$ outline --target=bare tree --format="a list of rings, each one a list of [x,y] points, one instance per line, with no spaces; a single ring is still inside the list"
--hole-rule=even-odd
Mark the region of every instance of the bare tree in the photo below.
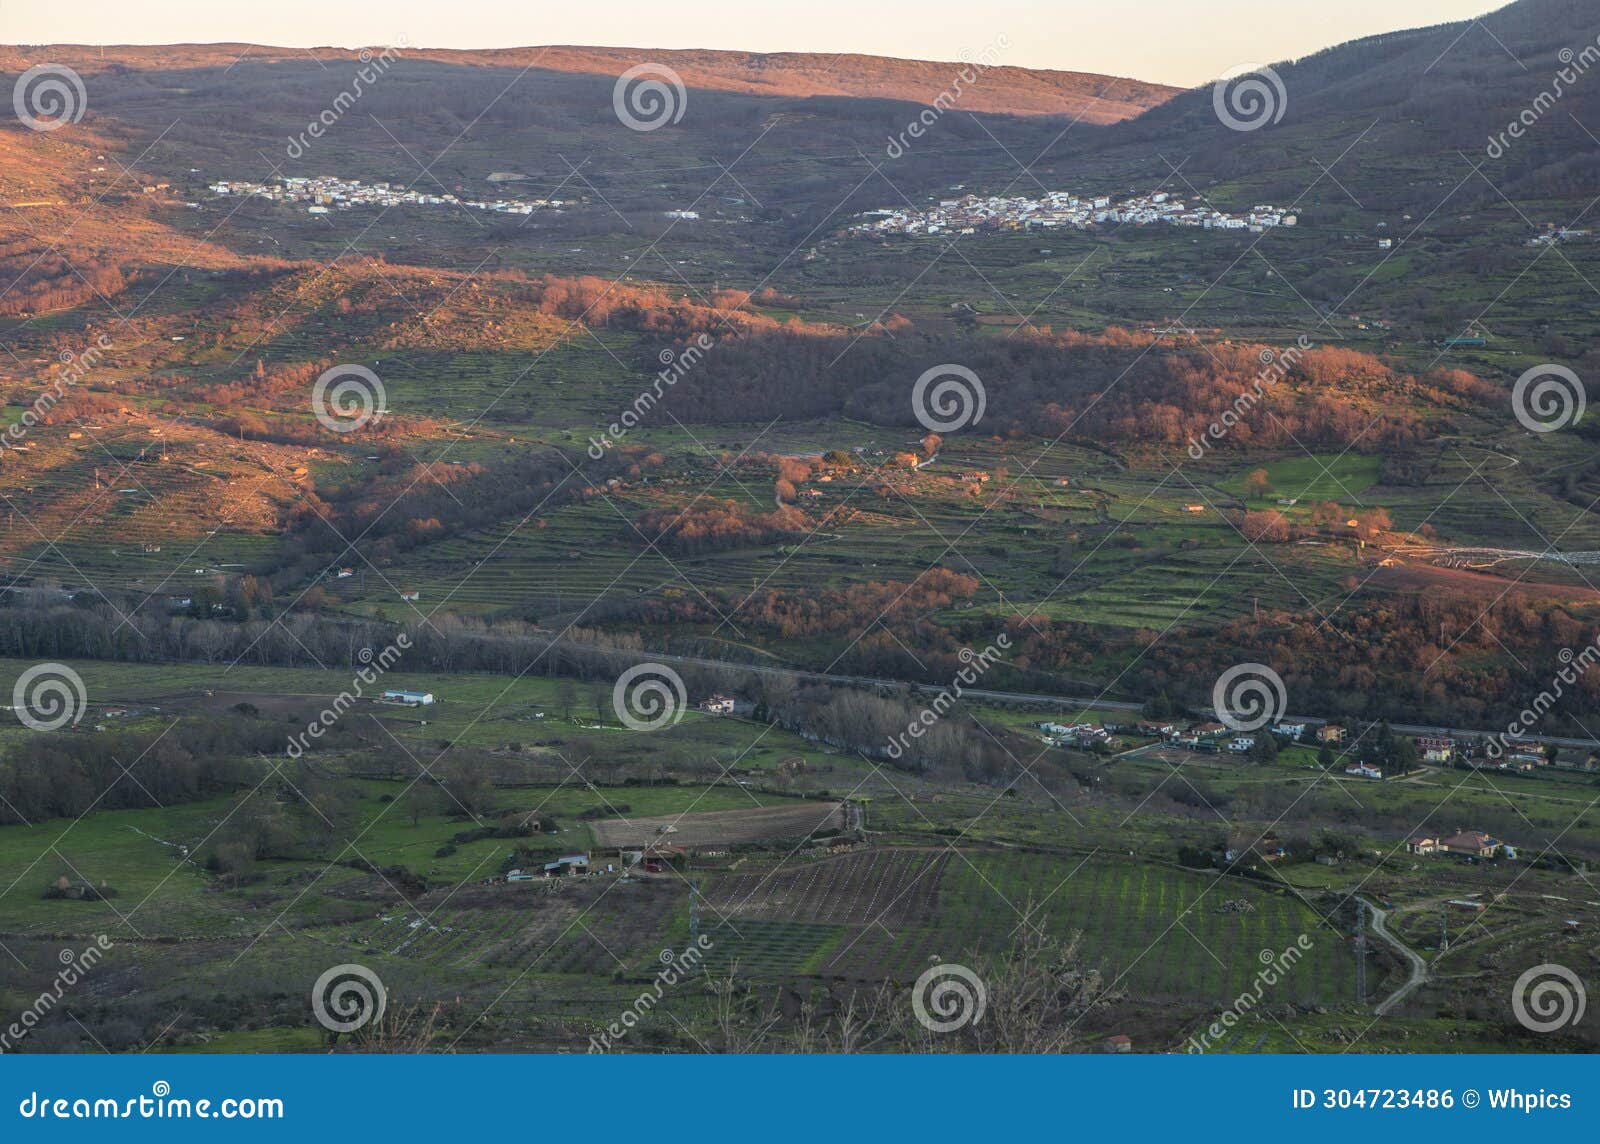
[[[356,1036],[358,1051],[368,1053],[420,1053],[429,1051],[439,1034],[437,1027],[441,1006],[436,1003],[430,1011],[418,1006],[389,1006],[380,1018],[363,1028]]]
[[[768,1048],[782,1016],[776,991],[766,995],[748,982],[739,981],[736,962],[721,976],[712,977],[706,982],[713,999],[713,1013],[718,1032],[717,1046],[720,1052],[734,1054],[760,1052]]]

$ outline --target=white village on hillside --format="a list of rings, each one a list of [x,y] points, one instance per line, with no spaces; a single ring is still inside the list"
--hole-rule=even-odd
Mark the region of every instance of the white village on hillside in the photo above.
[[[217,196],[256,196],[282,203],[308,203],[308,213],[321,214],[363,206],[391,206],[405,204],[428,206],[449,205],[500,213],[528,215],[542,209],[559,209],[566,203],[559,199],[505,199],[481,200],[463,199],[450,192],[429,193],[385,182],[365,184],[358,180],[327,176],[284,176],[267,183],[241,180],[223,180],[210,184],[208,189]]]
[[[1210,230],[1240,230],[1260,234],[1271,228],[1296,226],[1299,218],[1285,208],[1260,203],[1244,214],[1232,214],[1207,206],[1192,206],[1164,191],[1124,199],[1115,203],[1107,196],[1082,197],[1068,192],[1052,192],[1041,198],[967,195],[943,200],[923,211],[908,207],[865,211],[864,220],[849,228],[857,236],[898,235],[973,234],[986,230],[1014,230],[1068,228],[1082,229],[1098,225],[1148,225],[1160,223]]]

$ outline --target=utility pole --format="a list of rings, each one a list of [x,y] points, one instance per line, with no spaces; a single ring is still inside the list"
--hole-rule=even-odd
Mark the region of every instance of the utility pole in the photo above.
[[[1357,903],[1355,949],[1357,961],[1357,983],[1358,1003],[1365,1004],[1367,997],[1367,953],[1366,922],[1366,903],[1358,897]]]
[[[697,883],[690,882],[690,914],[689,918],[690,934],[690,949],[698,949],[699,943],[701,918],[700,907],[700,897]]]

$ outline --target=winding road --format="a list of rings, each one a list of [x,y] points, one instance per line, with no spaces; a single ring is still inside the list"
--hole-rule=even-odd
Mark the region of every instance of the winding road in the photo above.
[[[1426,982],[1428,975],[1427,962],[1397,938],[1387,927],[1388,913],[1367,899],[1361,898],[1371,914],[1373,932],[1407,961],[1410,969],[1408,980],[1386,998],[1375,1006],[1374,1013],[1378,1016],[1384,1016]]]

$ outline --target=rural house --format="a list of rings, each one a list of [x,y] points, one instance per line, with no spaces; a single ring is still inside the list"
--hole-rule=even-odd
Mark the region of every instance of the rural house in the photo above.
[[[1248,857],[1254,857],[1269,862],[1278,860],[1287,856],[1287,850],[1276,836],[1270,833],[1262,836],[1257,836],[1247,831],[1237,831],[1229,836],[1224,856],[1226,862],[1232,863],[1243,860]]]
[[[435,702],[435,697],[432,693],[415,691],[390,689],[383,692],[381,696],[381,701],[411,706],[419,706],[430,705]]]
[[[589,858],[587,854],[562,857],[543,866],[543,872],[546,877],[559,877],[585,875],[589,873]]]
[[[1433,736],[1419,736],[1416,740],[1416,745],[1425,762],[1444,763],[1451,761],[1455,752],[1455,742],[1453,738]]]
[[[1500,851],[1504,844],[1482,831],[1470,830],[1463,830],[1450,837],[1440,840],[1439,849],[1445,853],[1480,858],[1492,858]]]

